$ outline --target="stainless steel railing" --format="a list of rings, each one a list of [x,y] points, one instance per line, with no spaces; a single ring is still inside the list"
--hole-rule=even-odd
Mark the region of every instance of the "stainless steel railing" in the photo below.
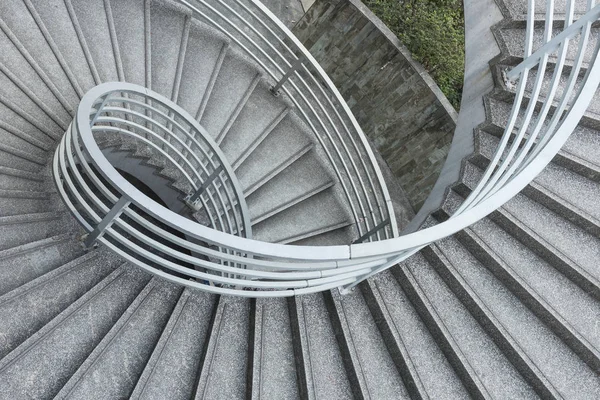
[[[71,127],[61,142],[54,159],[54,173],[60,194],[93,240],[98,240],[136,265],[169,280],[210,292],[249,297],[290,296],[341,287],[344,292],[367,278],[407,258],[429,244],[453,234],[480,220],[508,201],[532,181],[554,157],[574,130],[593,98],[600,82],[599,43],[590,48],[591,25],[600,18],[600,7],[592,0],[587,4],[588,13],[573,23],[574,0],[569,2],[563,32],[552,38],[553,2],[547,1],[546,27],[541,46],[533,51],[534,0],[530,0],[524,60],[519,66],[507,72],[507,78],[516,82],[515,99],[511,115],[497,150],[481,181],[462,205],[446,222],[400,237],[385,240],[341,246],[293,246],[261,242],[206,227],[176,214],[154,202],[119,175],[102,154],[94,140],[94,124],[100,98],[107,92],[107,87],[97,87],[83,98]],[[565,67],[569,53],[573,56],[569,72]],[[116,90],[127,91],[126,85],[116,84]],[[112,128],[113,120],[103,120],[104,125]],[[85,170],[86,178],[80,176],[79,165]],[[101,201],[95,193],[102,193],[106,199]],[[162,104],[169,105],[165,98],[161,98]],[[118,102],[123,102],[127,97],[119,97]],[[124,114],[126,106],[117,111]]]
[[[358,239],[362,242],[381,240],[399,236],[392,202],[379,167],[365,136],[350,110],[335,86],[317,62],[292,33],[260,2],[255,0],[176,0],[191,11],[194,17],[215,28],[229,38],[232,44],[256,62],[268,79],[273,81],[272,93],[286,95],[294,103],[295,109],[311,130],[323,149],[337,175],[342,190],[350,207],[358,234]]]

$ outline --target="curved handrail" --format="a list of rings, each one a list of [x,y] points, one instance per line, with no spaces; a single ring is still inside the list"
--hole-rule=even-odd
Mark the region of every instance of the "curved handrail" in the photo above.
[[[273,90],[284,92],[294,105],[300,116],[312,131],[319,142],[334,169],[352,212],[360,241],[380,240],[399,236],[393,205],[375,156],[365,136],[348,106],[331,80],[305,47],[259,0],[176,0],[204,22],[220,31],[259,66],[275,83]]]
[[[569,3],[565,25],[566,34],[550,39],[552,7],[548,6],[545,39],[549,42],[533,53],[533,0],[529,4],[529,26],[524,61],[528,66],[521,69],[513,110],[499,146],[483,178],[465,201],[446,222],[400,237],[381,241],[343,246],[294,246],[261,242],[216,231],[176,214],[148,198],[118,174],[102,154],[93,138],[90,122],[94,117],[96,101],[106,89],[101,87],[94,88],[83,98],[74,121],[56,150],[53,168],[59,192],[70,210],[91,235],[101,230],[96,239],[133,263],[166,279],[210,292],[249,297],[290,296],[341,287],[347,290],[376,273],[392,266],[430,244],[453,234],[480,220],[508,201],[532,181],[554,157],[576,127],[592,99],[600,82],[599,43],[595,47],[583,78],[577,83],[582,71],[592,24],[600,18],[600,6],[593,7],[594,2],[589,0],[587,14],[573,24],[573,2]],[[567,47],[574,44],[577,51],[566,85],[559,96],[557,86],[566,62]],[[530,77],[536,73],[528,105],[521,109]],[[547,89],[540,89],[547,74],[553,79]],[[82,163],[88,179],[83,179],[77,168],[77,162]],[[556,52],[554,67],[548,67],[548,59]],[[543,102],[540,111],[536,111],[537,102]],[[177,233],[165,229],[164,224]]]

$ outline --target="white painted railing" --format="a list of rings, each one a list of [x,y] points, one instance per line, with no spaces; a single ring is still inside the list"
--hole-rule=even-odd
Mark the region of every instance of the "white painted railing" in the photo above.
[[[506,73],[511,82],[516,82],[515,98],[510,118],[495,154],[481,181],[457,211],[445,222],[398,238],[340,246],[301,246],[281,245],[256,241],[206,227],[174,213],[151,200],[120,176],[100,151],[94,139],[94,134],[99,101],[107,91],[106,87],[95,88],[84,97],[71,127],[61,142],[54,159],[54,173],[61,196],[90,235],[90,240],[98,240],[136,265],[169,280],[211,292],[250,297],[292,296],[340,287],[345,292],[363,280],[402,261],[429,244],[453,234],[480,220],[508,201],[532,181],[556,155],[584,114],[600,83],[600,65],[598,61],[598,44],[590,46],[591,25],[600,18],[600,7],[590,0],[587,14],[573,23],[574,1],[568,2],[563,32],[552,39],[553,1],[547,0],[546,30],[539,50],[533,50],[534,27],[533,12],[534,0],[529,1],[529,14],[523,63]],[[162,104],[170,108],[165,115],[171,119],[174,111],[181,111],[161,97]],[[87,178],[80,177],[80,170],[85,170]],[[96,193],[103,193],[105,200],[99,199]],[[178,121],[164,121],[169,125]]]

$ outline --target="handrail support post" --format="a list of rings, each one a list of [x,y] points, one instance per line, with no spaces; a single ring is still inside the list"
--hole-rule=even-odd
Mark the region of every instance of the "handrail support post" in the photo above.
[[[194,194],[187,196],[189,197],[185,200],[186,204],[192,208],[197,210],[197,202],[200,197],[204,191],[208,188],[224,169],[223,163],[215,169],[201,185]]]
[[[293,74],[301,67],[305,60],[304,54],[297,59],[297,60],[293,62],[289,70],[285,74],[275,85],[270,88],[271,93],[276,97],[280,96],[282,86],[286,83]]]
[[[126,196],[122,196],[109,211],[96,227],[95,227],[93,231],[83,237],[84,242],[83,243],[85,249],[89,249],[93,247],[95,243],[113,223],[122,213],[124,210],[131,202]]]

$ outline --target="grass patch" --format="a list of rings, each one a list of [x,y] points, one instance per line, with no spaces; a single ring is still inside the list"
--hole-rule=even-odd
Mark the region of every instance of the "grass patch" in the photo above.
[[[415,59],[421,63],[426,68],[455,109],[459,110],[462,92],[464,69],[464,17],[462,0],[362,0],[398,37],[403,44],[409,49]]]

